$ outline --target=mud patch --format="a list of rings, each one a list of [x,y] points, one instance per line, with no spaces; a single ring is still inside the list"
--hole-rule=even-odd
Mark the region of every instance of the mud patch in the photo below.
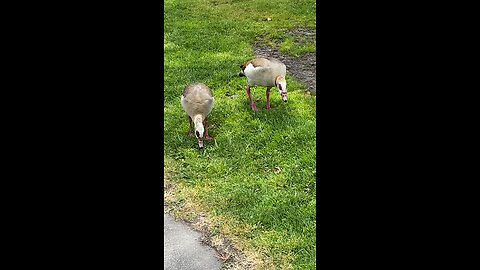
[[[314,30],[306,28],[297,28],[287,31],[288,32],[286,33],[294,37],[296,43],[300,45],[308,43],[315,43],[315,34]]]
[[[259,39],[254,45],[254,53],[256,57],[270,57],[275,58],[283,62],[287,68],[287,74],[289,73],[305,86],[307,92],[311,92],[312,94],[316,94],[316,53],[308,53],[299,57],[295,57],[284,54],[280,52],[280,42],[275,40],[275,46],[269,46]],[[315,41],[315,34],[313,30],[302,28],[297,28],[287,32],[287,34],[293,36],[296,44],[300,45],[309,42],[311,43]]]

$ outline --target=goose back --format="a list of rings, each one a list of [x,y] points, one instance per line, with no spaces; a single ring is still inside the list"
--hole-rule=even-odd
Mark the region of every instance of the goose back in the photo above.
[[[201,114],[203,119],[209,115],[213,108],[214,102],[214,98],[212,92],[209,87],[202,83],[198,83],[189,85],[185,88],[183,93],[181,99],[182,106],[188,115],[193,118],[196,115]]]

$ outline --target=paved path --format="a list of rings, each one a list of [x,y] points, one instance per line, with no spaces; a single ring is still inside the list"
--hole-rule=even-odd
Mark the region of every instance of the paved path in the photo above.
[[[216,251],[200,242],[200,233],[192,230],[192,229],[182,222],[176,221],[171,217],[164,213],[164,270],[216,270],[221,268],[222,264],[216,256]]]

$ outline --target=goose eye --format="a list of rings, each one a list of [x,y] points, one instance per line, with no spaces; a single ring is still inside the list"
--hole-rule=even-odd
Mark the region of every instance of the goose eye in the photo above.
[[[278,86],[279,90],[282,90],[282,87],[280,83]]]
[[[198,131],[195,131],[196,133],[197,138],[200,138],[200,135]]]

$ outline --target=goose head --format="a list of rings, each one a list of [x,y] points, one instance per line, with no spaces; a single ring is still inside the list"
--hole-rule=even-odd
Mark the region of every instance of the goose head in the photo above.
[[[204,146],[203,142],[204,132],[204,127],[202,117],[201,115],[197,115],[194,117],[195,135],[196,136],[199,148],[202,149]]]
[[[282,100],[285,102],[287,102],[287,86],[286,82],[285,77],[281,76],[277,76],[275,80],[275,84],[278,89],[281,96],[282,96]]]

